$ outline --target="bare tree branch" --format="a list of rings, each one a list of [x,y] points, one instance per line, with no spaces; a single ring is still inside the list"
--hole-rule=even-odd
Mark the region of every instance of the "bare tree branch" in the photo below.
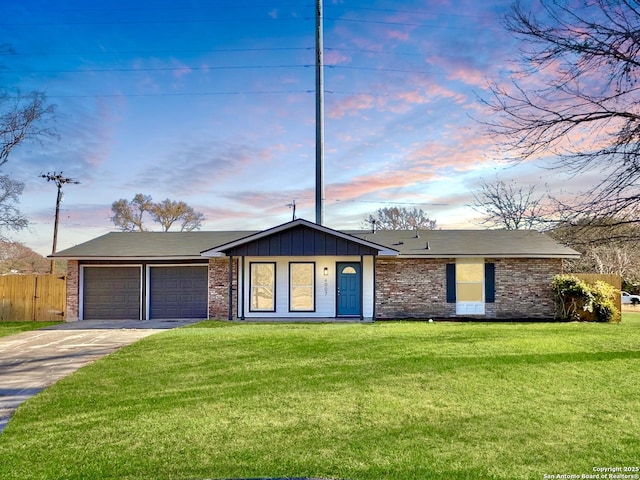
[[[0,176],[0,231],[5,230],[20,231],[28,226],[28,220],[21,212],[17,206],[19,198],[23,191],[24,187],[24,183],[12,180],[7,176]]]
[[[190,231],[199,229],[204,218],[203,214],[194,211],[194,209],[182,201],[173,201],[166,199],[154,205],[151,211],[151,215],[154,220],[162,225],[163,231],[168,231],[175,222],[180,221],[180,231]]]
[[[511,230],[540,228],[548,223],[544,213],[543,196],[535,194],[535,186],[526,189],[516,186],[514,182],[507,183],[497,179],[495,183],[482,182],[478,192],[473,193],[474,203],[471,207],[485,216],[480,224],[493,228],[501,228]]]
[[[34,92],[25,96],[18,94],[12,98],[5,92],[0,92],[0,166],[7,162],[10,154],[17,146],[30,139],[36,139],[47,136],[55,135],[50,123],[51,122],[55,107],[46,103],[46,96],[40,92]]]
[[[150,196],[139,193],[134,196],[132,201],[130,202],[125,199],[118,200],[113,203],[111,209],[114,214],[111,219],[115,226],[124,231],[144,231],[143,221],[143,217],[146,212],[150,213],[153,207],[152,200]]]
[[[180,225],[180,231],[190,231],[199,229],[204,220],[204,216],[182,201],[174,201],[167,199],[157,203],[153,202],[151,196],[139,193],[135,195],[132,201],[121,199],[112,203],[112,210],[114,214],[111,219],[115,226],[124,231],[145,231],[144,221],[146,214],[155,222],[160,224],[164,232],[168,231],[178,221]]]
[[[640,85],[638,81],[640,70],[640,12],[634,0],[537,0],[540,8],[535,16],[519,2],[515,3],[505,21],[506,28],[520,38],[525,46],[519,57],[521,68],[510,84],[492,84],[490,98],[484,100],[494,114],[487,122],[490,132],[500,136],[504,150],[514,159],[533,159],[543,156],[557,158],[556,166],[577,174],[593,170],[602,172],[602,180],[587,192],[574,213],[576,217],[640,219],[638,210],[640,171]]]
[[[432,230],[436,229],[436,220],[431,220],[426,213],[422,209],[414,208],[410,210],[404,207],[385,207],[377,210],[374,215],[365,218],[365,224],[377,230],[411,230],[415,229],[426,230]]]

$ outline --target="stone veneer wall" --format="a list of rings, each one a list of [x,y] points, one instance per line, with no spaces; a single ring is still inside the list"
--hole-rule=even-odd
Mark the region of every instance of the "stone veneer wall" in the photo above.
[[[378,257],[376,264],[376,318],[384,319],[403,318],[444,318],[455,317],[455,303],[446,303],[446,263],[455,263],[455,259],[415,259]],[[554,314],[554,306],[550,284],[554,275],[562,273],[562,259],[489,259],[485,260],[496,264],[495,275],[496,301],[485,305],[485,318],[509,319],[538,318],[552,318]]]
[[[215,319],[228,319],[229,315],[229,258],[209,258],[209,317]],[[232,314],[234,318],[237,316],[237,259],[233,260],[232,307]]]
[[[77,321],[79,314],[79,262],[76,260],[68,260],[67,263],[66,286],[66,300],[65,321]]]

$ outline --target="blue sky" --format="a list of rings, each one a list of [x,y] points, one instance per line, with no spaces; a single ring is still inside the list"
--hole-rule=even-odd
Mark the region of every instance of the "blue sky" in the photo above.
[[[60,216],[59,251],[115,229],[109,218],[113,201],[143,193],[157,199],[183,200],[205,215],[204,229],[263,229],[291,220],[290,202],[296,200],[298,216],[314,221],[315,137],[314,2],[251,0],[144,1],[1,0],[0,44],[11,44],[12,53],[0,56],[2,86],[44,92],[57,109],[57,138],[20,146],[0,172],[26,183],[20,206],[33,223],[28,230],[13,236],[43,254],[50,253],[56,192],[39,174],[58,170],[82,183],[67,186]],[[479,181],[499,178],[556,190],[568,179],[534,164],[506,165],[494,152],[497,140],[486,134],[478,120],[486,115],[477,97],[485,97],[490,80],[508,81],[519,44],[500,25],[510,1],[324,0],[325,111],[325,224],[331,228],[360,229],[364,217],[385,206],[421,207],[444,228],[478,228],[478,214],[468,207]]]

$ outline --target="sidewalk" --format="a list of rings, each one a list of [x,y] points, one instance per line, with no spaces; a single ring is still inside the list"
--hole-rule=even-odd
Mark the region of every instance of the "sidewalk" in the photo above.
[[[71,322],[6,337],[0,338],[0,433],[4,430],[14,412],[20,404],[39,392],[85,365],[113,352],[118,349],[158,332],[191,324],[202,320],[190,320],[144,321],[87,321]]]

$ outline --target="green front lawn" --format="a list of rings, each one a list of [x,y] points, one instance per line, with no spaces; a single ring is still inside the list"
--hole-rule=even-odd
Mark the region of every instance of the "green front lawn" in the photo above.
[[[0,321],[0,337],[3,337],[15,334],[38,329],[53,325],[57,325],[63,322],[47,322],[33,321],[29,322],[25,321],[20,322],[14,321]]]
[[[624,315],[622,324],[552,323],[472,323],[380,322],[373,324],[324,324],[288,325],[209,322],[154,335],[84,368],[35,397],[20,408],[0,438],[0,479],[199,479],[277,477],[314,477],[352,479],[542,479],[545,475],[594,474],[594,467],[640,466],[640,314]]]

